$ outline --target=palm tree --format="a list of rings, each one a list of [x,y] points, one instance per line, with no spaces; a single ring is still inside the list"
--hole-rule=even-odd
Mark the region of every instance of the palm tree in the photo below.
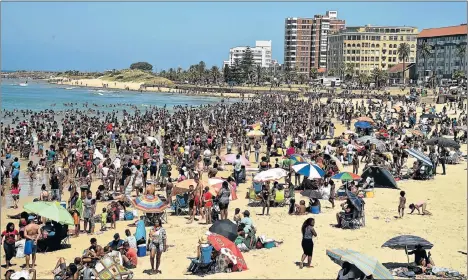
[[[466,45],[459,45],[457,48],[457,56],[459,57],[461,65],[461,71],[465,74],[466,69],[465,65],[466,51]]]
[[[310,69],[310,78],[313,79],[317,79],[318,75],[318,69],[314,67]]]
[[[376,87],[380,87],[381,85],[387,81],[387,72],[378,68],[374,68],[374,69],[371,74],[374,80],[375,84]]]
[[[204,76],[206,67],[206,65],[204,61],[200,61],[197,66],[197,68],[199,76],[199,81],[203,81],[204,80]]]
[[[333,68],[329,70],[328,73],[329,76],[335,76],[336,73],[335,68],[334,70]]]
[[[355,69],[353,68],[355,68],[353,63],[350,63],[346,65],[346,69],[345,72],[346,76],[349,76],[351,80],[353,80]]]
[[[421,44],[418,45],[417,50],[418,51],[420,56],[424,61],[424,70],[423,77],[427,76],[426,75],[427,65],[427,60],[428,58],[431,54],[432,47],[425,41],[422,41]]]
[[[343,80],[344,82],[346,68],[346,64],[343,62],[339,64],[338,68],[338,72],[340,76],[342,82]]]
[[[363,73],[361,73],[360,75],[359,73],[358,80],[361,87],[364,85],[368,84],[368,82],[369,78],[367,74]]]
[[[397,52],[399,56],[399,59],[402,60],[403,64],[403,68],[402,75],[403,84],[405,84],[405,70],[406,72],[405,63],[408,58],[409,58],[410,52],[410,45],[407,43],[401,43],[398,48]]]

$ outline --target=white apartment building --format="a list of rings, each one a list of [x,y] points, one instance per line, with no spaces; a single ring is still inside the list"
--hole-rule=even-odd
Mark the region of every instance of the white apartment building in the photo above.
[[[270,40],[268,41],[256,41],[255,47],[250,47],[253,55],[254,64],[263,67],[267,68],[271,66],[272,62],[272,41]],[[235,47],[230,49],[229,56],[229,60],[224,61],[223,67],[227,65],[231,66],[235,65],[237,59],[240,63],[241,62],[248,47],[244,46],[242,47]]]

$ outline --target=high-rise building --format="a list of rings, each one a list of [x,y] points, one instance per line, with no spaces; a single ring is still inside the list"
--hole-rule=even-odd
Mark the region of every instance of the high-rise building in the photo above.
[[[272,41],[271,40],[267,41],[256,41],[255,47],[249,47],[253,55],[254,64],[259,66],[269,68],[272,62]],[[236,60],[240,62],[243,58],[248,47],[246,45],[241,47],[235,47],[230,49],[229,56],[228,60],[224,61],[224,66],[232,66],[236,64]]]
[[[327,66],[327,61],[328,37],[329,33],[344,29],[345,25],[345,21],[337,18],[338,15],[336,11],[327,11],[325,15],[316,15],[312,18],[285,18],[285,25],[284,63],[285,68],[294,69],[300,74],[305,74],[309,76],[312,68],[320,69],[319,72],[323,72]]]
[[[427,81],[427,78],[435,74],[438,79],[445,78],[451,78],[453,73],[455,70],[466,71],[466,54],[467,36],[468,28],[466,23],[461,25],[437,28],[423,29],[417,37],[417,43],[418,47],[425,43],[427,44],[430,49],[430,54],[426,56],[427,62],[421,52],[421,51],[417,53],[416,62],[416,70],[419,81]]]
[[[401,60],[397,51],[400,43],[407,43],[410,48],[410,54],[405,63],[414,63],[416,58],[416,37],[418,33],[417,28],[405,26],[400,27],[390,26],[376,26],[366,25],[368,26],[347,27],[343,30],[329,35],[328,52],[328,70],[332,70],[336,73],[343,74],[344,69],[354,68],[354,75],[359,75],[360,73],[369,74],[376,68],[386,70],[403,61]]]

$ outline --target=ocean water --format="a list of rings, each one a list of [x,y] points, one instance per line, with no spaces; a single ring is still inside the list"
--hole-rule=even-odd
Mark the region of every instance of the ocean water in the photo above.
[[[150,105],[162,107],[165,105],[169,108],[179,105],[200,106],[198,105],[214,104],[220,102],[221,98],[215,97],[193,96],[189,96],[167,93],[140,92],[119,90],[76,87],[68,85],[60,85],[50,84],[40,81],[28,81],[28,86],[19,86],[24,81],[3,79],[1,83],[1,109],[11,110],[16,109],[29,109],[34,111],[38,111],[47,109],[60,110],[71,108],[63,106],[63,103],[79,103],[72,108],[83,108],[80,103],[88,102],[88,108],[93,108],[91,104],[104,105],[117,104],[122,103],[135,105],[139,107],[143,110]],[[100,107],[99,110],[111,111],[117,109],[113,107]],[[128,110],[130,108],[126,106],[121,108]],[[57,105],[51,108],[51,104]]]

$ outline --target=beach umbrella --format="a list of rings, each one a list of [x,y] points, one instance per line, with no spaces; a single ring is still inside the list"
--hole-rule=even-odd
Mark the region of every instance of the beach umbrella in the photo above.
[[[300,192],[300,195],[303,196],[311,198],[320,199],[322,198],[322,194],[319,190],[307,189]]]
[[[397,183],[392,175],[386,168],[378,166],[368,166],[363,172],[361,176],[362,179],[366,179],[366,178],[370,177],[374,179],[375,186],[383,187],[396,188],[397,188]]]
[[[170,205],[164,202],[157,196],[149,194],[145,195],[141,195],[135,198],[130,199],[132,204],[134,208],[142,211],[146,213],[160,213],[164,212],[166,208],[170,206]]]
[[[407,131],[407,135],[408,133],[415,136],[417,136],[424,137],[424,133],[422,131],[413,129],[408,129]]]
[[[380,263],[376,258],[369,256],[363,254],[349,249],[327,249],[326,253],[331,259],[333,261],[339,265],[342,266],[345,261],[353,265],[357,268],[364,274],[367,276],[373,275],[373,279],[393,279],[393,277],[389,270]]]
[[[264,133],[262,131],[258,130],[252,130],[248,132],[247,135],[249,137],[259,137],[264,136]]]
[[[367,129],[372,128],[372,125],[368,122],[359,121],[354,124],[354,125],[356,128]]]
[[[231,184],[224,179],[222,178],[209,178],[208,181],[208,185],[212,194],[217,195],[221,189],[222,187],[223,182],[227,182],[230,190],[231,192],[230,200],[236,200],[237,198],[236,192]]]
[[[197,182],[193,179],[187,179],[182,181],[181,181],[177,183],[177,187],[181,189],[186,189],[188,190],[190,185],[193,185],[195,187],[197,186]]]
[[[440,117],[434,114],[423,114],[419,117],[422,119],[424,118],[428,119],[431,119],[440,118]]]
[[[419,160],[424,164],[428,166],[432,166],[433,165],[431,159],[428,157],[423,153],[417,150],[410,148],[412,149],[405,149],[405,153],[406,152],[411,156]]]
[[[243,271],[248,269],[247,265],[241,252],[234,242],[221,235],[214,233],[210,234],[209,234],[207,238],[209,242],[213,247],[215,250],[221,252],[222,248],[228,249],[234,255],[236,264],[235,265],[238,269]]]
[[[426,240],[420,237],[412,235],[401,235],[390,239],[390,240],[386,241],[382,246],[382,248],[387,247],[391,249],[400,250],[405,250],[407,257],[408,264],[409,262],[408,250],[412,250],[416,249],[417,246],[421,246],[422,248],[427,250],[432,248],[433,244]]]
[[[365,203],[363,199],[357,196],[357,195],[350,191],[346,190],[346,194],[348,199],[351,203],[357,210],[361,212]]]
[[[189,189],[187,188],[182,188],[178,186],[174,186],[171,192],[171,196],[173,196],[174,198],[174,196],[183,194],[189,192]]]
[[[350,134],[357,135],[357,133],[353,131],[349,130],[344,131],[345,134]]]
[[[369,141],[369,143],[375,145],[376,148],[380,151],[385,151],[386,147],[386,144],[382,141],[372,136],[364,136],[357,139],[356,140],[356,141],[362,143],[367,143],[365,142]]]
[[[278,180],[282,178],[287,176],[287,172],[284,169],[280,168],[275,168],[264,171],[263,171],[255,175],[253,180],[256,182],[262,182]]]
[[[341,172],[337,174],[330,178],[344,181],[351,181],[360,179],[360,176],[356,174],[349,172]]]
[[[369,124],[375,123],[373,119],[368,117],[362,116],[364,117],[361,117],[357,118],[357,121],[360,122],[366,122],[371,123]]]
[[[297,154],[293,154],[291,155],[290,155],[288,159],[290,160],[290,164],[294,164],[292,165],[299,163],[303,163],[307,162],[305,158],[301,155]]]
[[[237,231],[238,227],[237,227],[236,223],[233,222],[227,219],[225,220],[219,220],[215,221],[211,227],[210,226],[209,230],[211,233],[215,233],[225,237],[230,240],[234,242],[236,239],[238,235]]]
[[[318,165],[314,164],[304,163],[298,163],[294,165],[293,164],[292,168],[296,173],[304,176],[310,179],[317,179],[321,178],[325,175],[325,171],[321,169]]]
[[[33,202],[25,204],[23,208],[27,211],[48,219],[62,224],[74,225],[74,220],[70,213],[58,202],[36,201],[38,202]]]
[[[262,123],[258,122],[251,125],[249,125],[252,129],[256,130],[260,130],[262,125],[260,124]]]
[[[160,144],[158,139],[154,137],[148,136],[145,138],[145,142],[149,145],[151,145],[154,141],[158,147]]]
[[[460,144],[455,141],[452,139],[441,137],[435,137],[426,141],[426,144],[429,145],[437,145],[440,147],[444,147],[453,148],[457,149],[460,148]]]
[[[338,158],[334,156],[329,154],[325,154],[324,157],[325,158],[327,158],[329,160],[334,161],[339,171],[342,171],[344,168],[341,162]]]
[[[234,164],[235,160],[236,160],[237,154],[226,154],[226,155],[222,157],[222,160],[228,163]],[[249,166],[251,165],[248,159],[244,158],[246,157],[242,155],[240,157],[241,163],[242,165]]]

